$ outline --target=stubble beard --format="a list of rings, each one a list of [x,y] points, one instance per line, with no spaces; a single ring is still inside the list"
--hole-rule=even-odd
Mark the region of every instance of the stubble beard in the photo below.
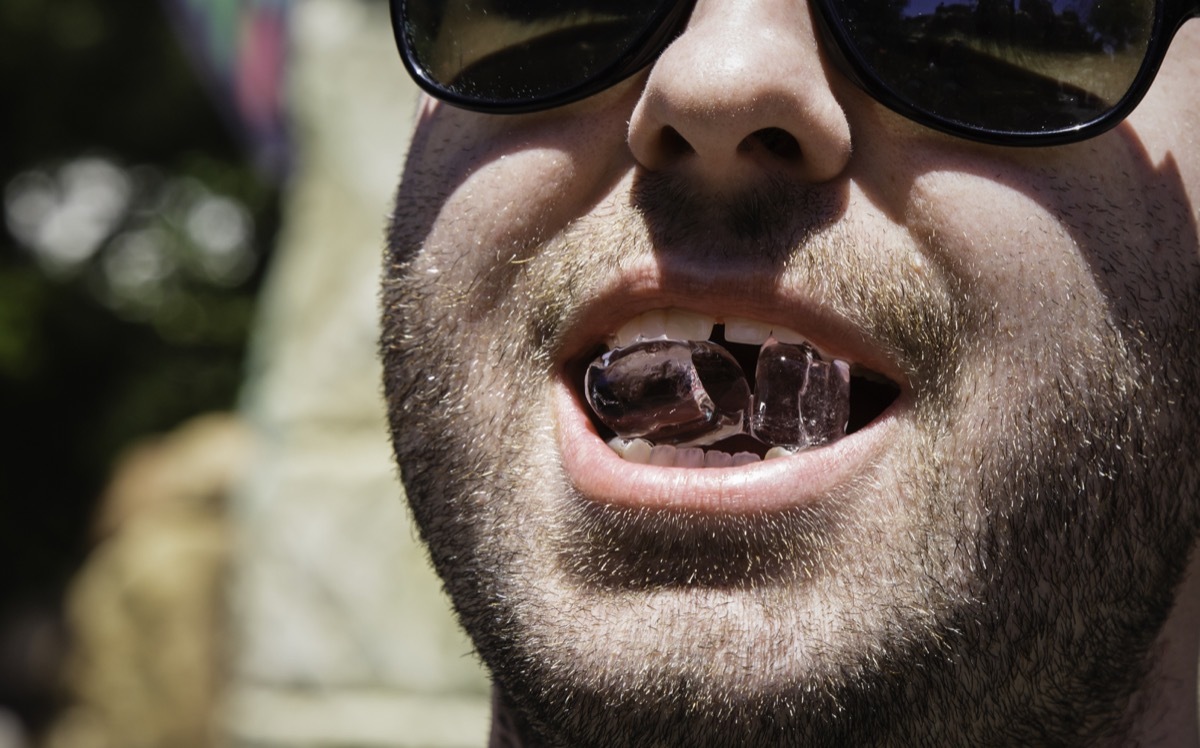
[[[578,227],[530,252],[528,261],[467,277],[461,286],[432,285],[422,255],[399,246],[409,230],[401,215],[393,231],[393,261],[385,281],[385,375],[393,438],[413,514],[458,614],[531,742],[569,746],[676,745],[977,745],[1118,740],[1132,715],[1130,699],[1150,664],[1150,646],[1170,607],[1197,520],[1177,513],[1178,493],[1192,489],[1180,448],[1193,449],[1169,404],[1180,395],[1153,383],[1160,340],[1134,347],[1130,333],[1115,326],[1050,329],[1036,348],[1059,352],[1033,379],[1018,375],[1031,353],[982,344],[970,334],[989,323],[966,289],[872,295],[874,268],[823,264],[810,271],[846,285],[855,310],[896,347],[936,352],[945,359],[915,374],[918,426],[886,481],[866,477],[813,506],[741,520],[598,506],[575,494],[558,464],[550,405],[551,357],[595,259],[579,249],[635,247],[638,221]],[[804,250],[809,256],[853,257],[833,236],[817,234]],[[985,431],[965,429],[966,415],[990,417]]]

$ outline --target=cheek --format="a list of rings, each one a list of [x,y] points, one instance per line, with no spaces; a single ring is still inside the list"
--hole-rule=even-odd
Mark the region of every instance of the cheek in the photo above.
[[[958,171],[928,171],[914,179],[905,210],[907,224],[928,255],[962,285],[962,293],[983,319],[989,320],[993,329],[981,331],[987,336],[1003,337],[1011,342],[1039,338],[1047,323],[1078,325],[1093,322],[1102,305],[1097,288],[1080,253],[1076,235],[1039,197],[1038,187],[1027,174],[1012,175],[1007,180]]]
[[[469,254],[474,261],[485,263],[523,259],[530,249],[559,231],[587,198],[586,172],[588,166],[570,153],[544,148],[531,148],[486,160],[464,177],[441,207],[427,238],[427,249],[451,249],[455,255]]]
[[[943,167],[912,172],[902,199],[904,220],[932,254],[1003,317],[1028,328],[1054,321],[1077,326],[1096,323],[1103,314],[1121,327],[1162,334],[1194,318],[1200,273],[1195,212],[1188,195],[1190,159],[1149,147],[1155,133],[1122,126],[1104,136],[1069,147],[1015,154],[1007,161],[981,159],[970,163],[928,157],[923,160]]]
[[[441,108],[422,123],[417,139],[428,133],[445,133],[438,142],[421,142],[408,166],[398,201],[425,204],[428,215],[422,260],[442,266],[446,272],[477,274],[497,265],[525,262],[539,245],[558,234],[571,220],[587,213],[633,163],[625,143],[625,120],[620,112],[595,108],[515,117],[487,116]],[[445,266],[453,257],[453,267]]]

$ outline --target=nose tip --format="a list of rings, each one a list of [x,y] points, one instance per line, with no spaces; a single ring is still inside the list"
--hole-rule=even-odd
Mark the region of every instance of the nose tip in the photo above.
[[[629,144],[640,165],[651,170],[678,169],[717,189],[771,175],[814,182],[829,181],[844,169],[850,154],[850,129],[844,112],[833,94],[816,43],[807,6],[792,0],[748,0],[720,3],[700,1],[685,31],[663,54],[652,69],[629,125]]]

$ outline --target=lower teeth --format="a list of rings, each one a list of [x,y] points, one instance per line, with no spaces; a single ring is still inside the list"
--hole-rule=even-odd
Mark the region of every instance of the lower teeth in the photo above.
[[[753,437],[769,458],[833,441],[845,433],[849,410],[849,367],[844,361],[823,361],[810,345],[781,343],[771,337],[761,348],[757,362],[753,395],[741,366],[724,348],[711,342],[661,339],[640,342],[606,352],[590,364],[585,375],[585,397],[599,421],[617,434],[611,446],[631,461],[665,465],[723,467],[759,460],[760,451],[731,454],[715,449],[698,449],[737,435]]]
[[[743,451],[732,453],[714,449],[705,450],[697,447],[678,448],[671,445],[654,445],[644,439],[628,439],[620,437],[615,437],[608,441],[608,446],[628,461],[643,464],[692,468],[703,467],[710,468],[733,467],[795,454],[794,450],[779,446],[770,447],[762,458],[755,452]]]

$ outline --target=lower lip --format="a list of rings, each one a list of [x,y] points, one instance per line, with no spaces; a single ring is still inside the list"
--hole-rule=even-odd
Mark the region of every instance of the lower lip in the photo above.
[[[625,461],[602,440],[570,388],[561,378],[556,384],[557,436],[563,465],[570,481],[583,496],[598,503],[643,509],[682,510],[715,514],[735,514],[772,512],[812,504],[864,473],[880,452],[895,421],[890,411],[865,428],[834,443],[789,456],[732,468],[681,468],[644,465]]]

